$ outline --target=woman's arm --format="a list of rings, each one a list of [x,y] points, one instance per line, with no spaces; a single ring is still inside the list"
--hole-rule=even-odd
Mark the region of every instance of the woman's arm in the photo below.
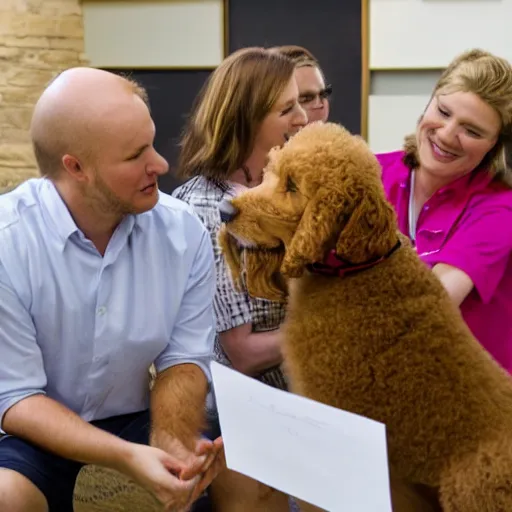
[[[252,333],[252,323],[246,323],[220,333],[219,336],[222,347],[233,365],[234,368],[245,374],[253,376],[265,370],[281,364],[282,360],[281,345],[282,333],[280,329],[276,329],[271,331]]]
[[[474,283],[467,273],[451,265],[439,263],[433,267],[432,271],[439,279],[456,305],[459,307],[474,287]]]
[[[474,288],[484,305],[491,302],[508,268],[512,247],[512,191],[505,194],[489,195],[483,199],[468,205],[464,214],[459,220],[453,233],[444,243],[440,250],[427,260],[456,304],[460,305]]]

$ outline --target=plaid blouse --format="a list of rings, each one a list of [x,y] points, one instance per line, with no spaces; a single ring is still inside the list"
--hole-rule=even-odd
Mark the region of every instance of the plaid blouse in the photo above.
[[[285,313],[285,308],[283,304],[262,299],[250,297],[246,292],[240,292],[235,289],[228,267],[223,256],[217,239],[221,224],[220,213],[218,205],[225,197],[229,198],[234,196],[235,190],[228,184],[197,176],[177,188],[171,195],[191,205],[210,233],[214,252],[217,280],[217,288],[214,300],[214,308],[217,320],[217,333],[223,332],[243,324],[252,323],[252,332],[260,332],[277,329],[283,321]],[[280,368],[276,367],[263,372],[257,379],[279,389],[287,389],[286,380]],[[221,346],[217,335],[215,346],[215,359],[222,364],[232,366],[226,354]]]

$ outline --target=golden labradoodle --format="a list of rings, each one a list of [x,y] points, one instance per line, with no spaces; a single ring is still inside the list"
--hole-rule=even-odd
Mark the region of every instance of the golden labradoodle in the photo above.
[[[280,148],[271,153],[262,184],[227,203],[222,216],[226,222],[220,236],[223,248],[235,281],[243,279],[251,295],[289,301],[283,351],[294,393],[377,420],[386,424],[394,511],[441,510],[448,512],[512,512],[512,383],[508,374],[498,366],[474,338],[441,284],[398,231],[393,209],[385,199],[379,164],[363,140],[335,124],[312,124],[301,131]]]

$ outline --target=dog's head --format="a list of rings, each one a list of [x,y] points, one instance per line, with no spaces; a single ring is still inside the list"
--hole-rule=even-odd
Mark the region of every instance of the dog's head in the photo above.
[[[232,273],[237,281],[243,276],[250,294],[274,300],[284,300],[286,296],[286,278],[300,277],[307,265],[322,261],[329,250],[334,249],[337,255],[354,264],[360,264],[386,255],[397,241],[395,212],[386,199],[381,180],[381,167],[363,139],[352,135],[339,125],[331,123],[312,123],[291,138],[282,148],[271,151],[262,184],[241,194],[223,207],[224,226],[221,231],[220,242]]]

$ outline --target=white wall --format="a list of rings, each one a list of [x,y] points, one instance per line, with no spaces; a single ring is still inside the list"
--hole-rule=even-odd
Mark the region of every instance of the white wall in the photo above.
[[[417,121],[430,99],[431,92],[440,76],[442,71],[427,70],[405,70],[401,71],[375,71],[371,73],[371,85],[368,109],[369,113],[368,134],[368,141],[372,149],[376,152],[392,151],[400,148],[405,135],[414,132]]]
[[[223,58],[224,31],[223,22],[224,16],[222,0],[103,0],[83,0],[85,52],[92,65],[97,67],[130,68],[144,67],[149,68],[205,68],[214,67],[220,63]]]
[[[429,96],[415,95],[402,96],[390,95],[371,95],[369,99],[369,109],[373,122],[369,123],[368,132],[368,142],[373,151],[377,153],[398,150],[401,146],[405,135],[413,133],[418,119],[429,99]]]
[[[512,0],[368,0],[370,4],[370,49],[371,89],[368,108],[368,141],[374,151],[386,151],[400,148],[405,135],[413,130],[442,68],[459,53],[471,47],[482,47],[512,60],[512,31],[508,31],[512,20]],[[165,68],[216,67],[223,58],[224,17],[223,0],[83,0],[86,55],[93,66],[121,68]]]
[[[512,61],[512,31],[508,31],[512,18],[512,0],[370,0],[370,51],[371,89],[368,108],[368,142],[374,151],[388,151],[400,148],[405,135],[414,130],[416,122],[428,102],[432,90],[444,67],[458,54],[470,48],[480,47]]]
[[[370,0],[370,31],[371,35],[370,64],[371,69],[414,68],[434,68],[445,67],[454,55],[472,47],[481,47],[512,60],[512,32],[510,32],[510,22],[512,18],[512,0]]]

